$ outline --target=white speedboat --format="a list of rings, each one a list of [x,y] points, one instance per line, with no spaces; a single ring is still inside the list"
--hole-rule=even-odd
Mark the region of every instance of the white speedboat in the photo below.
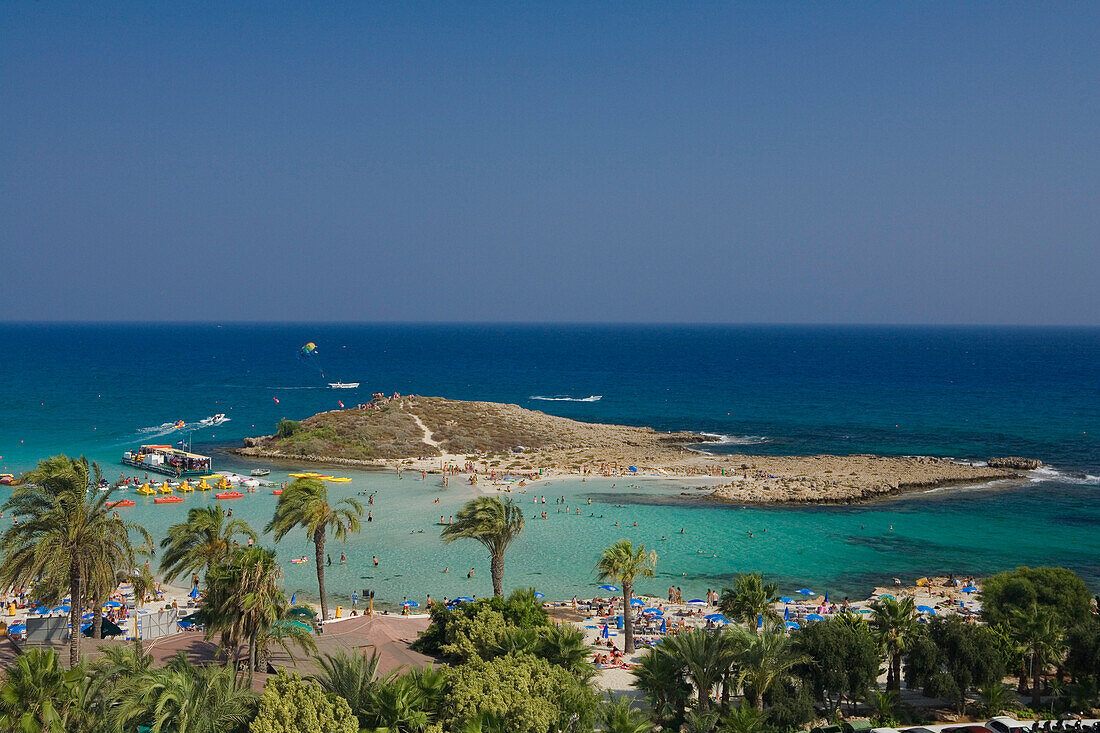
[[[225,414],[220,413],[213,416],[211,420],[211,424],[216,426],[222,424],[227,419]]]
[[[329,383],[329,387],[335,389],[351,389],[358,388],[360,383],[357,382],[351,383],[336,382],[338,383]]]

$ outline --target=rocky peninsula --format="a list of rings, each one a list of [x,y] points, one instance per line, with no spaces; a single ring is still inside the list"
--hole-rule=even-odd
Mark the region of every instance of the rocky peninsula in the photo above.
[[[715,437],[691,432],[660,432],[650,428],[582,422],[506,404],[409,395],[393,396],[353,408],[317,414],[302,421],[283,421],[274,435],[244,439],[246,444],[235,452],[244,456],[435,472],[445,469],[480,477],[482,485],[506,475],[544,478],[558,476],[655,476],[697,479],[715,500],[743,503],[823,503],[856,502],[913,490],[1023,478],[1021,459],[991,465],[971,465],[934,457],[830,456],[712,455],[705,450]]]

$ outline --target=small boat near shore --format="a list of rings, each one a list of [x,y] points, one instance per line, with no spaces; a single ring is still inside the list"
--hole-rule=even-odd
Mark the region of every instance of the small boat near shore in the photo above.
[[[277,496],[282,495],[283,491],[282,489],[273,489],[272,494]]]
[[[215,494],[215,499],[220,500],[236,499],[241,498],[245,495],[241,492],[235,491],[230,491],[226,492]]]
[[[122,499],[124,500],[110,501],[105,504],[106,508],[127,507],[131,507],[136,505],[135,501],[128,499]]]
[[[250,475],[255,477],[259,477],[266,476],[270,474],[270,470],[263,468],[257,468],[251,470]]]
[[[183,501],[182,497],[173,495],[171,496],[159,496],[154,499],[154,503],[159,504],[175,503],[179,503]]]

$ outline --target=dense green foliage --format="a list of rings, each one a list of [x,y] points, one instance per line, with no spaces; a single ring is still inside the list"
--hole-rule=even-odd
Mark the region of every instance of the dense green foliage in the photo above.
[[[921,688],[927,696],[946,700],[954,705],[960,714],[965,712],[967,694],[1000,683],[1005,674],[1004,660],[999,653],[994,631],[988,627],[969,624],[959,617],[935,617],[912,642],[906,658],[905,680],[909,688]]]
[[[359,727],[358,722],[347,701],[340,697],[324,691],[318,683],[304,679],[298,674],[282,671],[267,680],[258,710],[248,729],[250,733],[300,733],[304,731],[324,731],[328,733],[358,733]]]
[[[533,589],[515,590],[507,599],[495,596],[461,604],[450,610],[441,604],[434,604],[431,610],[431,623],[426,631],[422,633],[412,647],[416,650],[429,655],[463,661],[478,652],[479,644],[484,651],[499,641],[505,626],[532,629],[551,625],[549,619]]]
[[[796,637],[796,647],[806,660],[793,670],[806,684],[809,691],[831,716],[835,716],[842,702],[847,700],[849,711],[853,710],[856,702],[864,699],[876,680],[881,663],[879,644],[865,619],[860,615],[843,615],[820,622],[807,624]]]
[[[300,422],[293,420],[285,419],[278,421],[276,429],[276,435],[280,438],[289,438],[300,432],[302,428]]]
[[[1035,568],[1021,567],[1013,571],[1002,572],[987,579],[982,586],[982,598],[983,618],[990,624],[1008,623],[1015,612],[1029,612],[1034,606],[1052,608],[1060,624],[1066,629],[1088,617],[1091,597],[1088,588],[1076,574],[1066,568],[1042,567]]]
[[[503,597],[504,556],[507,549],[520,533],[524,525],[524,514],[511,498],[503,499],[496,497],[479,497],[466,503],[455,516],[454,521],[443,529],[441,535],[444,541],[449,543],[458,539],[474,539],[483,545],[490,553],[490,572],[495,596]]]

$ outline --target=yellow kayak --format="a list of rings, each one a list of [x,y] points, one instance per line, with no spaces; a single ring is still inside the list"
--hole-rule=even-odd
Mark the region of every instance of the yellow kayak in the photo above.
[[[336,483],[341,483],[350,482],[352,479],[345,477],[324,477],[325,481]]]

